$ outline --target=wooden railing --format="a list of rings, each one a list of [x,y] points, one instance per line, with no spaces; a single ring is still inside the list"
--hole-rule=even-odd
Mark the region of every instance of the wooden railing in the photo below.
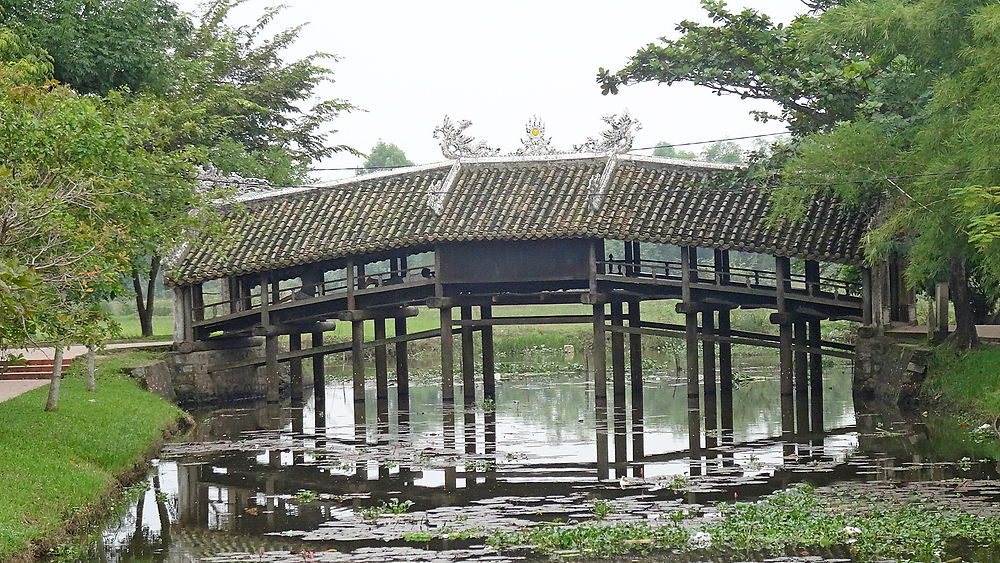
[[[749,288],[777,288],[778,279],[775,271],[737,267],[719,269],[709,265],[700,264],[692,268],[695,276],[693,283],[700,284],[709,283],[721,286],[741,286]],[[636,278],[672,280],[679,281],[683,279],[683,267],[680,262],[652,260],[625,261],[621,260],[605,260],[596,262],[598,274]],[[788,289],[793,293],[804,293],[810,296],[833,298],[860,296],[863,286],[859,283],[835,278],[821,277],[815,280],[808,279],[804,274],[792,273],[784,281]]]
[[[268,304],[272,306],[285,303],[347,293],[348,285],[348,277],[339,277],[317,283],[305,284],[282,288],[276,292],[267,292]],[[356,289],[363,290],[386,286],[402,285],[435,278],[433,266],[416,266],[384,272],[367,273],[362,277],[356,277]],[[195,312],[203,321],[236,312],[252,311],[261,308],[261,295],[259,291],[246,296],[213,302],[194,308]]]

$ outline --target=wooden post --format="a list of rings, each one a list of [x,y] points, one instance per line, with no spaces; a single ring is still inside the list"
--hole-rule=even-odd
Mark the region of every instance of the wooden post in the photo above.
[[[454,380],[453,365],[454,361],[453,338],[453,324],[452,311],[451,307],[441,307],[439,311],[439,316],[441,332],[441,365],[442,387],[442,400],[446,403],[452,404],[454,401]]]
[[[400,342],[395,345],[396,378],[397,382],[397,411],[400,413],[409,411],[409,385],[408,362],[408,348],[406,342]],[[395,336],[401,336],[407,334],[407,317],[400,316],[395,319]]]
[[[792,347],[793,343],[792,326],[788,317],[788,308],[785,296],[789,279],[790,267],[789,258],[776,256],[775,260],[777,305],[779,325],[779,337],[780,347],[779,351],[780,367],[780,387],[782,395],[790,395],[793,391]]]
[[[386,345],[375,345],[376,404],[377,419],[380,425],[388,425],[388,377],[387,350]],[[376,341],[384,341],[386,337],[386,318],[376,318],[374,321],[374,337]]]
[[[706,447],[711,448],[717,445],[718,437],[716,433],[718,429],[718,412],[715,346],[714,339],[715,327],[714,310],[702,311],[702,330],[705,338],[702,343],[702,349],[704,372],[703,376],[704,398],[704,412],[706,435],[705,439]]]
[[[354,416],[354,421],[356,429],[356,434],[363,436],[366,419],[365,365],[362,345],[364,338],[364,321],[358,320],[352,320],[352,360],[353,382]]]
[[[200,321],[205,320],[204,297],[203,284],[200,283],[191,285],[192,303],[192,316],[195,321]]]
[[[644,456],[644,411],[642,349],[642,340],[640,334],[629,334],[629,341],[630,378],[632,409],[633,461],[640,461]],[[628,319],[630,327],[638,328],[641,326],[640,301],[631,300],[628,307]],[[641,474],[640,466],[636,466]]]
[[[599,395],[595,393],[595,419],[597,470],[598,480],[606,480],[610,477],[609,464],[607,400],[606,395]]]
[[[270,403],[277,403],[280,399],[277,356],[278,352],[278,340],[276,335],[272,334],[268,334],[265,338],[266,382],[266,400]]]
[[[611,332],[611,348],[613,383],[614,402],[615,408],[624,407],[625,391],[625,359],[624,334],[617,330]],[[611,325],[616,328],[620,328],[624,325],[623,308],[623,302],[615,299],[611,304]]]
[[[713,340],[715,333],[715,314],[713,310],[702,311],[702,331],[705,338],[702,343],[703,361],[704,370],[703,381],[704,391],[706,395],[715,395],[717,390],[715,341]]]
[[[290,379],[290,391],[292,399],[298,401],[302,400],[304,393],[302,362],[302,358],[294,358],[289,361]],[[289,349],[291,352],[300,351],[302,348],[302,342],[301,333],[294,332],[289,335]]]
[[[317,401],[325,400],[325,374],[324,357],[321,353],[311,356],[312,366],[314,391]],[[324,338],[324,333],[321,331],[311,333],[311,347],[316,348],[323,346]]]
[[[719,342],[719,353],[718,361],[719,367],[719,387],[720,393],[731,395],[733,390],[732,349],[732,344],[728,342]],[[720,309],[718,313],[718,328],[716,332],[720,338],[727,338],[731,336],[731,311],[728,309]]]
[[[472,409],[475,404],[475,353],[473,335],[473,328],[469,325],[463,325],[460,330],[463,385],[463,405],[466,410]],[[471,321],[473,316],[471,306],[462,306],[460,309],[460,316],[462,320]]]
[[[801,349],[806,348],[808,343],[807,332],[807,320],[799,318],[794,321],[793,326],[793,341],[796,349],[793,355],[794,381],[796,393],[805,394],[808,388],[808,354]]]
[[[495,352],[492,326],[484,326],[481,331],[484,398],[494,401],[496,400],[495,364]],[[480,315],[481,319],[492,319],[492,310],[491,306],[485,305],[480,307]]]
[[[628,351],[630,383],[632,390],[632,416],[636,417],[635,413],[641,413],[643,408],[642,385],[642,334],[630,334],[628,338]],[[638,328],[643,324],[639,311],[639,300],[628,301],[628,326]],[[640,428],[642,415],[640,414]]]
[[[862,324],[865,326],[872,326],[874,318],[873,287],[872,271],[868,268],[861,268],[862,286]]]
[[[388,400],[388,366],[387,349],[385,345],[375,345],[376,396],[378,400]],[[373,320],[374,324],[374,337],[376,341],[384,341],[386,338],[386,318],[377,318]]]
[[[823,374],[822,355],[818,353],[809,354],[811,417],[811,427],[814,434],[822,433],[824,429],[823,409],[824,405],[823,392]],[[821,322],[818,318],[807,322],[809,348],[820,349],[822,345]]]
[[[937,282],[935,286],[935,297],[934,301],[936,326],[934,328],[935,337],[942,339],[949,334],[950,329],[949,320],[949,303],[950,299],[948,282]]]
[[[685,309],[686,372],[687,376],[687,392],[689,397],[699,397],[698,365],[699,361],[698,354],[698,320],[691,286],[696,275],[697,259],[697,247],[681,247],[682,271],[682,299]]]
[[[594,376],[595,396],[606,400],[607,394],[606,351],[605,332],[605,307],[603,303],[593,304],[593,337],[592,358],[594,369]]]

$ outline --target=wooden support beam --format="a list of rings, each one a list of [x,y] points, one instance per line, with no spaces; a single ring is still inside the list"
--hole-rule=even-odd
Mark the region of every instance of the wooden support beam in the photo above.
[[[691,286],[696,277],[697,257],[697,247],[681,247],[682,269],[682,297],[685,307],[685,331],[687,391],[689,397],[699,397],[698,350],[698,326],[697,313],[690,310],[693,302]]]
[[[291,399],[301,401],[304,394],[302,359],[298,357],[289,361],[290,382],[290,387]],[[289,334],[289,352],[301,351],[302,347],[301,333]]]
[[[641,413],[643,405],[643,372],[642,335],[629,333],[629,349],[630,381],[633,415],[637,412]],[[637,299],[628,302],[628,321],[630,327],[641,327],[640,303]]]
[[[798,319],[793,322],[793,340],[795,348],[793,355],[793,361],[795,392],[805,394],[808,390],[808,361],[807,354],[801,350],[808,348],[807,327],[807,321],[802,319]]]
[[[540,315],[529,315],[525,316],[503,317],[494,317],[487,319],[463,319],[454,321],[454,325],[462,327],[476,327],[506,325],[538,325],[561,324],[587,323],[592,321],[592,315],[556,315],[552,316]]]
[[[354,411],[354,421],[356,428],[366,425],[366,398],[365,385],[366,381],[364,356],[362,346],[364,338],[364,320],[352,321],[352,339],[351,343],[352,361],[353,389]]]
[[[406,341],[402,341],[395,344],[395,361],[396,365],[395,369],[397,384],[397,411],[409,411],[409,374],[408,347]],[[407,317],[398,317],[394,320],[395,324],[395,337],[407,336]]]
[[[624,409],[625,393],[625,357],[624,334],[614,329],[611,334],[611,350],[613,383],[614,405],[615,410]],[[611,304],[611,323],[612,327],[620,328],[624,326],[623,302],[615,300]]]
[[[786,292],[790,271],[790,262],[788,257],[776,256],[775,261],[777,305],[779,320],[779,341],[780,387],[782,396],[793,393],[793,377],[792,354],[793,339],[792,330],[786,298]]]
[[[448,307],[442,307],[439,311],[439,315],[441,335],[441,356],[442,400],[446,403],[450,404],[454,402],[454,375],[453,371],[454,355],[452,308]]]
[[[334,331],[336,326],[336,321],[315,321],[317,322],[288,323],[273,325],[259,325],[252,328],[250,333],[256,336],[266,336],[270,334],[279,335],[303,334],[308,333]]]
[[[321,353],[311,355],[313,382],[314,392],[317,404],[322,404],[325,400],[325,372],[324,357]],[[312,332],[310,342],[311,348],[315,349],[323,346],[324,335],[322,331]]]
[[[874,320],[873,299],[873,283],[871,270],[868,268],[861,268],[862,286],[862,324],[865,326],[871,326]]]
[[[344,310],[337,313],[337,318],[343,321],[358,321],[404,317],[415,317],[420,313],[417,307],[408,306],[406,307],[379,309]]]
[[[605,309],[603,304],[593,305],[593,341],[592,356],[594,375],[595,397],[606,401],[607,391],[606,354],[606,330]]]
[[[280,398],[277,355],[278,353],[278,344],[276,336],[272,335],[265,338],[265,351],[266,365],[265,370],[266,398],[267,402],[272,403],[277,403]]]
[[[376,397],[378,401],[388,401],[388,375],[387,352],[385,341],[386,339],[386,319],[383,317],[374,320],[375,355]]]
[[[463,306],[460,310],[460,316],[462,320],[460,331],[463,385],[463,405],[467,410],[473,408],[475,404],[475,353],[472,327],[465,321],[471,321],[473,316],[471,306]]]
[[[780,343],[772,340],[770,335],[738,331],[731,331],[735,334],[730,337],[722,337],[716,334],[710,338],[704,335],[697,336],[699,340],[704,341],[725,342],[731,344],[746,345],[780,349]],[[685,333],[676,331],[651,328],[613,327],[608,327],[608,331],[618,331],[630,334],[634,333],[645,335],[680,339],[686,337]],[[828,349],[807,347],[800,350],[808,353],[814,353],[848,359],[854,359],[856,354],[838,349]],[[735,335],[736,332],[745,335],[752,335],[749,337]],[[799,350],[793,343],[791,351]],[[831,343],[823,341],[824,346]],[[838,346],[846,346],[839,343]]]
[[[813,353],[809,355],[810,399],[812,406],[812,432],[817,433],[823,433],[824,427],[823,408],[824,404],[823,393],[823,371],[822,358],[820,354]],[[810,348],[818,348],[822,346],[821,320],[810,320],[807,325],[808,331],[808,343]]]
[[[715,395],[717,390],[715,325],[715,313],[711,311],[702,312],[702,334],[704,338],[702,342],[703,368],[703,381],[704,391],[706,395]]]
[[[264,343],[264,339],[259,337],[245,336],[226,336],[224,335],[207,339],[188,342],[178,342],[173,345],[173,350],[182,353],[189,353],[201,351],[226,350],[257,347]]]
[[[724,340],[732,335],[731,322],[731,311],[727,309],[723,309],[718,312],[718,327],[717,334],[720,338],[719,343],[719,389],[721,394],[732,394],[733,388],[732,345]]]
[[[484,399],[496,401],[495,362],[495,352],[492,326],[487,326],[482,329],[481,335],[482,345],[482,355],[483,377]],[[489,306],[480,306],[480,316],[483,320],[492,318],[492,308]]]

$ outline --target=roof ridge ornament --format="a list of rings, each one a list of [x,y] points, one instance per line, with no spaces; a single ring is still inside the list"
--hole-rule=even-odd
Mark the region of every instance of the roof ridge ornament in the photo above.
[[[511,154],[511,156],[541,156],[555,154],[558,152],[551,144],[551,139],[546,136],[544,123],[538,116],[534,116],[526,123],[525,130],[527,136],[521,139],[522,146]]]
[[[602,117],[603,121],[608,124],[608,128],[600,134],[600,138],[588,137],[587,141],[579,145],[574,145],[573,150],[577,152],[610,152],[614,154],[620,154],[628,152],[633,147],[634,133],[642,128],[640,122],[631,117],[627,109],[619,116],[609,114]]]
[[[457,160],[452,166],[444,180],[438,180],[431,183],[427,188],[427,202],[432,211],[438,216],[442,215],[449,195],[459,174],[461,167],[461,161]]]
[[[612,153],[608,158],[608,160],[601,174],[592,176],[588,184],[588,198],[591,209],[595,212],[599,212],[607,196],[611,182],[620,162],[617,153]]]
[[[496,156],[500,154],[500,150],[487,146],[484,141],[475,142],[474,138],[463,131],[471,125],[471,120],[461,120],[453,124],[450,118],[446,115],[442,124],[433,131],[433,138],[440,139],[440,144],[443,155],[447,158],[454,159],[469,157],[481,157]]]
[[[522,146],[513,152],[508,153],[508,156],[543,156],[564,153],[603,153],[620,154],[627,153],[633,145],[635,131],[641,130],[641,124],[625,110],[620,115],[608,114],[601,118],[609,127],[597,137],[588,137],[584,143],[573,146],[571,151],[562,151],[552,146],[551,140],[546,134],[544,122],[538,116],[533,116],[527,123],[525,129],[527,136],[521,139]],[[454,159],[499,156],[502,151],[491,147],[464,132],[472,123],[468,120],[460,120],[454,123],[446,114],[441,125],[434,129],[433,138],[439,139],[442,152],[446,158]]]

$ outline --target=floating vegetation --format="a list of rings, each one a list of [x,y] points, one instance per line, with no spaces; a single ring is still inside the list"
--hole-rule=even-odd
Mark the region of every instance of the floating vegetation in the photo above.
[[[412,507],[414,503],[409,500],[401,501],[397,498],[392,498],[387,502],[384,501],[375,506],[362,508],[358,510],[363,519],[369,521],[374,521],[384,515],[391,514],[402,514],[408,511]]]

